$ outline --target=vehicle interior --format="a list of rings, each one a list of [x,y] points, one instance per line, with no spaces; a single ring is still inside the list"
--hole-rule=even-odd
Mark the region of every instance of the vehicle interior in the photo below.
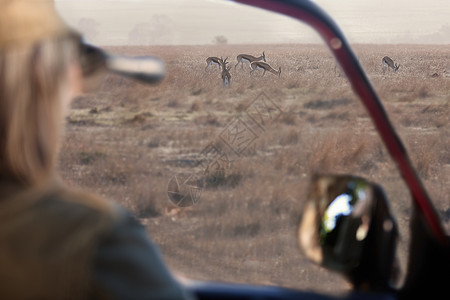
[[[60,173],[67,183],[93,191],[126,207],[144,224],[173,273],[200,299],[405,299],[415,295],[442,294],[448,281],[450,253],[450,131],[449,122],[450,104],[449,24],[445,18],[450,12],[450,5],[445,1],[401,1],[395,4],[385,1],[291,1],[222,1],[218,0],[172,1],[117,0],[77,1],[56,0],[56,5],[63,18],[84,36],[83,52],[89,66],[98,61],[100,67],[87,71],[86,85],[93,88],[72,101],[66,127],[66,136],[59,162]],[[407,29],[401,20],[418,27]],[[381,7],[394,5],[388,12]]]

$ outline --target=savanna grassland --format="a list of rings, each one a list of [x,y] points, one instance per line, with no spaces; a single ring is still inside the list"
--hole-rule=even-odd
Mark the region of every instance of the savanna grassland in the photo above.
[[[156,54],[166,61],[167,78],[158,86],[147,86],[116,75],[107,75],[96,93],[83,95],[74,100],[67,120],[66,135],[60,157],[60,169],[62,176],[69,184],[93,191],[123,205],[136,214],[148,228],[149,233],[161,249],[167,262],[174,271],[195,279],[282,285],[288,287],[316,289],[326,292],[344,291],[350,287],[339,276],[310,263],[298,248],[297,227],[308,192],[308,183],[313,173],[351,173],[381,184],[385,189],[400,228],[399,254],[404,272],[409,235],[408,226],[411,212],[410,197],[405,185],[376,132],[364,108],[352,91],[348,82],[325,47],[314,45],[227,45],[221,46],[119,47],[107,49],[112,52],[130,55]],[[450,233],[450,46],[363,45],[355,47],[355,51],[387,110],[390,118],[405,143],[411,158],[431,197],[446,228]],[[189,173],[203,150],[220,135],[230,122],[241,116],[262,91],[283,112],[255,138],[249,148],[230,163],[218,181],[203,188],[199,204],[181,210],[169,202],[167,194],[168,183],[172,176],[181,172]],[[282,69],[280,78],[270,73],[249,75],[249,69],[234,68],[237,53],[246,53],[259,56],[264,50],[268,64]],[[207,56],[229,57],[232,87],[223,89],[219,70],[212,68],[205,71]],[[386,54],[401,66],[397,73],[382,71],[381,60]]]

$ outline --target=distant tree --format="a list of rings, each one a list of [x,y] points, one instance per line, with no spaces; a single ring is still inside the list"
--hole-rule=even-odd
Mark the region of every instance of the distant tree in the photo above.
[[[214,40],[213,41],[214,44],[220,45],[224,45],[228,43],[228,41],[226,37],[222,35],[218,35],[220,36],[215,36]]]
[[[128,43],[131,45],[142,45],[169,44],[173,41],[175,24],[168,16],[160,14],[155,14],[150,18],[150,22],[136,24],[133,29],[129,32],[128,37]]]
[[[98,28],[100,27],[100,24],[95,20],[91,18],[82,18],[78,21],[78,25],[77,27],[84,36],[86,40],[92,43],[98,42],[97,40],[99,37],[99,32]]]
[[[134,28],[129,32],[128,37],[128,44],[135,45],[149,45],[150,43],[150,37],[152,33],[151,25],[148,23],[139,23],[134,26]]]
[[[446,44],[450,43],[450,27],[449,23],[441,26],[441,28],[437,31],[433,33],[426,35],[420,36],[419,40],[424,43],[435,44]]]

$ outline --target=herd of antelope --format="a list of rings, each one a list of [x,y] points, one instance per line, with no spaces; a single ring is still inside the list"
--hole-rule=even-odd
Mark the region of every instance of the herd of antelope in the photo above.
[[[254,71],[259,70],[263,70],[262,76],[264,76],[266,71],[274,74],[280,77],[281,71],[281,67],[279,67],[278,71],[276,70],[267,63],[266,62],[265,53],[263,52],[261,56],[257,57],[251,55],[245,54],[239,54],[237,57],[237,63],[234,68],[236,70],[237,65],[241,64],[241,69],[244,70],[244,63],[249,64],[250,70],[250,75],[252,75]],[[224,59],[221,57],[208,57],[206,60],[207,66],[205,67],[205,71],[211,66],[217,66],[219,70],[222,69],[221,78],[222,76],[223,87],[229,87],[231,83],[231,76],[230,72],[231,66],[226,66],[229,62],[227,61],[228,57]]]
[[[241,69],[244,70],[244,64],[249,64],[250,70],[250,75],[252,75],[255,71],[259,70],[263,70],[262,76],[264,76],[267,71],[276,75],[280,78],[281,71],[281,67],[279,67],[278,71],[269,65],[266,61],[265,53],[263,52],[261,56],[257,57],[251,55],[245,54],[239,54],[237,57],[237,63],[234,68],[236,70],[237,65],[241,64]],[[230,87],[231,81],[231,76],[230,72],[231,66],[226,66],[229,62],[227,61],[228,57],[224,59],[221,57],[208,57],[206,60],[207,66],[205,67],[205,71],[212,66],[217,66],[219,70],[222,69],[222,73],[221,76],[223,84],[223,87]],[[383,74],[387,68],[391,68],[394,73],[400,68],[400,64],[395,63],[390,57],[386,56],[382,58],[382,66]]]

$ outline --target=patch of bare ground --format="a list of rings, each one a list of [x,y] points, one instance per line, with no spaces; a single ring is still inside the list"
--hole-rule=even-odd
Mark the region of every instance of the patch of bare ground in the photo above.
[[[409,237],[410,195],[365,111],[326,48],[314,45],[226,45],[221,46],[140,47],[114,47],[110,51],[130,55],[154,54],[163,58],[167,65],[167,78],[158,86],[147,86],[116,75],[107,75],[97,93],[83,95],[73,101],[71,113],[67,118],[66,138],[61,151],[59,167],[62,176],[69,184],[93,191],[125,206],[139,217],[161,249],[168,264],[176,271],[196,279],[283,285],[287,287],[315,289],[330,293],[345,292],[349,287],[341,277],[309,263],[297,245],[297,227],[307,193],[309,179],[314,172],[359,175],[384,186],[399,224],[401,235],[399,254],[404,270]],[[361,45],[354,47],[360,61],[379,94],[391,119],[404,141],[419,175],[423,180],[446,227],[450,233],[450,170],[449,97],[450,77],[443,71],[448,70],[449,46]],[[234,118],[245,116],[246,110],[262,91],[283,112],[268,125],[256,131],[257,136],[245,151],[235,156],[229,166],[204,187],[199,204],[188,208],[177,208],[167,200],[167,186],[171,176],[181,172],[190,172],[197,167],[202,151],[212,142],[217,140]],[[268,73],[249,75],[249,69],[234,68],[237,53],[258,55],[265,51],[267,61],[276,69],[283,67],[280,78]],[[230,88],[223,89],[219,72],[213,69],[205,71],[207,56],[229,57],[232,78]],[[381,58],[387,54],[402,65],[397,73],[382,71]]]

